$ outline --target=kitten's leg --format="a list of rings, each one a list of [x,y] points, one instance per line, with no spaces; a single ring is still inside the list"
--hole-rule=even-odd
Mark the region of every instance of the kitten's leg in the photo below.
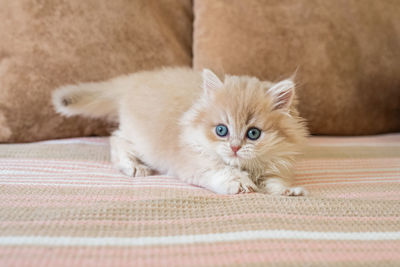
[[[143,176],[147,176],[151,175],[152,171],[150,168],[143,164],[142,164],[140,160],[135,154],[132,143],[123,138],[118,136],[118,134],[115,134],[110,137],[111,155],[111,160],[115,167],[119,169],[123,173],[126,175],[136,177]]]
[[[290,187],[290,186],[286,181],[281,178],[277,177],[274,178],[270,177],[272,178],[267,178],[263,179],[260,183],[260,186],[261,190],[267,193],[274,195],[296,196],[303,196],[307,195],[307,191],[304,188],[300,187]]]
[[[198,184],[207,188],[217,193],[222,194],[228,194],[247,193],[256,191],[257,187],[249,177],[248,173],[240,170],[236,168],[226,166],[218,170],[211,170],[204,173]]]

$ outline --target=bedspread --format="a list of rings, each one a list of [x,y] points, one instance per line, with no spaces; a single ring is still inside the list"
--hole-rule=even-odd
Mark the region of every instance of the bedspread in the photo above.
[[[296,164],[296,185],[303,186],[311,193],[306,197],[293,197],[273,196],[256,193],[228,196],[215,194],[202,188],[186,184],[173,177],[159,176],[131,178],[121,174],[110,165],[108,138],[79,138],[24,144],[0,144],[0,266],[162,266],[263,265],[267,263],[277,265],[366,265],[400,265],[400,134],[346,138],[311,137],[305,151]]]

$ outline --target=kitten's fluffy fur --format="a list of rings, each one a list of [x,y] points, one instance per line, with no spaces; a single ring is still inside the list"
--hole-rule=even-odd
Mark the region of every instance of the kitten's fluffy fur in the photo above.
[[[290,188],[292,180],[292,164],[301,144],[305,141],[307,131],[295,108],[294,83],[289,79],[275,84],[252,77],[226,75],[222,82],[211,70],[205,70],[201,73],[187,68],[165,68],[160,70],[135,73],[99,83],[86,83],[61,87],[53,93],[53,102],[58,112],[66,116],[81,115],[92,117],[104,116],[119,121],[119,128],[111,137],[111,157],[114,164],[124,173],[131,176],[149,176],[153,170],[174,175],[187,182],[204,187],[221,194],[232,194],[255,191],[286,195],[305,195],[303,188]],[[249,127],[256,127],[262,131],[260,138],[254,141],[246,137]],[[218,137],[215,127],[221,123],[228,127],[229,133],[226,137]],[[241,147],[236,156],[231,146]]]

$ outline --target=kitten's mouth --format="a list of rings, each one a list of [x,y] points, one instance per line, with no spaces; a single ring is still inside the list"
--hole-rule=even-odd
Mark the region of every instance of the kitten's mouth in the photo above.
[[[231,158],[235,159],[239,159],[242,158],[236,151],[235,153],[231,155]]]
[[[229,158],[235,160],[233,159],[237,159],[240,157],[235,153],[233,154],[232,154],[228,156]]]
[[[234,166],[239,166],[240,164],[240,157],[237,155],[231,155],[231,156],[226,159],[228,160],[226,160],[229,165]]]

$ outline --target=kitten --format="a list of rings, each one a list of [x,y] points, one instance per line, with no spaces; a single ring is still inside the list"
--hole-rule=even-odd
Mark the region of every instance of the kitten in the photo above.
[[[290,187],[292,180],[292,164],[301,144],[306,141],[307,131],[295,108],[295,84],[290,80],[285,80],[275,84],[252,77],[225,75],[223,82],[211,71],[206,69],[201,73],[188,68],[165,68],[160,70],[140,72],[99,83],[85,83],[61,87],[53,93],[53,103],[57,111],[65,116],[82,115],[90,117],[107,117],[112,120],[119,121],[119,129],[113,133],[110,139],[111,149],[111,157],[113,164],[125,174],[131,176],[150,176],[154,170],[176,176],[189,183],[201,186],[220,194],[232,194],[255,191],[281,195],[305,195],[306,191],[299,187]]]

